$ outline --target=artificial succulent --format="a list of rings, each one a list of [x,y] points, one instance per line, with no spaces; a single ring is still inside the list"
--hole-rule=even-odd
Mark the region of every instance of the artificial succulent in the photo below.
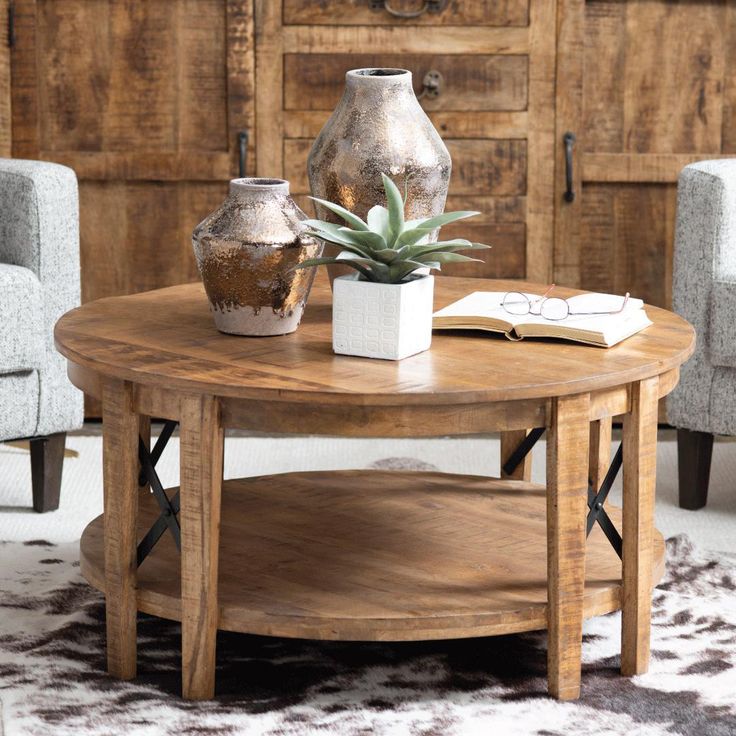
[[[487,249],[491,246],[459,238],[431,243],[427,241],[431,233],[452,222],[480,214],[474,211],[449,212],[423,219],[405,220],[404,214],[406,199],[388,176],[381,174],[388,206],[375,205],[368,213],[366,221],[337,204],[313,197],[314,200],[343,219],[348,227],[316,219],[305,220],[311,235],[343,249],[337,256],[307,259],[296,268],[333,264],[343,264],[356,270],[365,281],[396,284],[409,280],[418,269],[426,268],[440,270],[443,263],[478,261],[455,251]]]

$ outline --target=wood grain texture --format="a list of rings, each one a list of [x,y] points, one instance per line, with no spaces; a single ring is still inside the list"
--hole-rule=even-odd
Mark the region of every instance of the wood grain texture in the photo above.
[[[282,3],[269,0],[254,0],[255,16],[254,24],[255,68],[256,82],[255,93],[257,149],[256,154],[256,175],[263,177],[284,176],[283,126],[284,122],[282,95],[284,77],[283,72],[283,48],[293,49],[292,45],[284,42],[282,24]],[[291,191],[296,191],[292,183]]]
[[[503,26],[507,25],[524,26],[528,20],[528,10],[529,0],[496,0],[492,2],[452,2],[440,13],[426,13],[416,18],[408,20],[399,20],[384,10],[375,11],[370,8],[368,0],[326,0],[316,3],[311,0],[284,0],[284,20],[285,24],[346,25],[394,25],[419,26],[436,25]],[[423,4],[417,0],[394,0],[390,6],[401,11],[417,11]]]
[[[308,54],[286,53],[284,57],[284,110],[313,110],[332,111],[339,102],[344,85],[345,73],[351,69],[381,66],[407,69],[413,73],[414,89],[418,96],[422,91],[423,78],[431,70],[437,71],[442,75],[443,83],[438,96],[420,98],[424,110],[471,111],[521,111],[527,108],[528,76],[528,59],[523,55],[452,54],[379,54],[353,53],[349,54],[319,53]]]
[[[585,0],[558,0],[557,30],[556,107],[555,142],[555,202],[553,272],[553,282],[577,287],[583,282],[580,275],[581,263],[587,259],[586,251],[588,244],[581,236],[581,221],[584,211],[580,190],[582,182],[579,153],[585,147],[584,138],[586,131],[580,129],[583,105],[583,44]],[[577,139],[573,146],[573,157],[572,184],[576,195],[573,202],[565,200],[567,172],[564,138],[566,133],[572,133]]]
[[[80,181],[80,223],[82,290],[83,302],[103,297],[133,293],[198,279],[198,273],[191,246],[191,233],[196,224],[224,200],[228,185],[219,182],[197,183],[94,181]],[[149,242],[156,242],[156,247],[143,246]]]
[[[181,531],[181,604],[182,638],[182,694],[186,699],[209,699],[214,698],[216,637],[219,620],[218,593],[221,492],[223,469],[224,434],[220,422],[218,401],[212,397],[202,396],[182,397],[180,423]]]
[[[502,432],[500,436],[500,462],[501,470],[500,474],[501,478],[506,479],[520,480],[528,482],[531,478],[532,462],[532,452],[528,453],[526,456],[512,473],[508,474],[504,471],[504,465],[526,437],[529,432],[525,429]]]
[[[219,582],[219,628],[273,636],[296,636],[319,639],[372,640],[413,640],[492,635],[546,628],[545,490],[537,485],[463,475],[390,471],[336,471],[286,474],[224,481]],[[178,551],[167,534],[139,570],[139,610],[176,620],[181,618]],[[591,533],[583,604],[586,617],[614,610],[620,605],[621,566],[619,560],[598,527]],[[81,571],[93,586],[105,588],[101,571],[102,523],[99,518],[87,527],[81,543]],[[664,543],[656,531],[654,578],[659,579],[664,569]],[[142,505],[141,531],[155,518],[156,510],[150,499]],[[620,511],[611,509],[614,523],[620,524]]]
[[[201,284],[186,285],[125,297],[104,299],[69,312],[56,324],[56,346],[70,361],[98,373],[174,391],[211,393],[224,397],[342,404],[359,406],[430,405],[509,401],[601,390],[665,372],[680,365],[694,350],[694,332],[687,322],[671,313],[651,307],[647,309],[654,326],[608,350],[569,343],[526,340],[515,344],[502,337],[469,332],[435,332],[431,350],[397,363],[336,356],[331,347],[331,296],[324,274],[315,283],[301,327],[291,336],[253,339],[224,336],[215,329]],[[540,285],[447,277],[435,282],[435,308],[440,308],[474,290],[505,291],[515,287],[536,291]],[[559,289],[562,296],[577,292]]]
[[[653,584],[651,577],[656,474],[657,407],[658,379],[654,377],[632,384],[632,411],[624,416],[623,433],[623,584],[621,673],[625,675],[634,675],[646,672],[649,665],[650,649],[651,603]]]
[[[108,672],[117,678],[128,679],[136,676],[136,620],[137,616],[136,549],[138,490],[138,418],[132,408],[132,385],[120,381],[106,380],[103,386],[103,463],[104,485],[104,569],[106,600],[107,655]]]
[[[12,117],[11,94],[11,51],[9,44],[3,43],[0,47],[0,157],[10,157],[12,148]],[[1,0],[0,5],[0,39],[8,39],[8,12],[10,0]]]
[[[597,493],[600,488],[607,473],[611,462],[612,420],[610,416],[603,419],[592,421],[590,427],[589,464],[589,476],[592,487]]]
[[[582,212],[580,225],[581,239],[586,245],[584,253],[585,257],[580,259],[573,271],[559,267],[558,276],[566,275],[569,280],[576,280],[587,289],[612,293],[628,292],[658,306],[667,307],[671,304],[671,271],[676,205],[676,188],[672,186],[641,184],[631,185],[587,184],[580,197]]]
[[[553,400],[547,431],[547,516],[548,652],[547,661],[549,694],[561,700],[577,699],[580,694],[582,631],[586,559],[586,518],[588,474],[589,412],[589,395],[582,394]]]
[[[524,27],[487,27],[469,26],[425,27],[418,33],[416,28],[408,26],[401,27],[397,26],[343,26],[338,30],[324,26],[284,26],[282,31],[283,39],[283,48],[295,53],[322,53],[327,47],[335,54],[352,53],[359,49],[380,54],[425,54],[428,49],[441,49],[443,53],[506,54],[510,55],[525,54],[529,53],[529,38],[528,29]]]
[[[553,268],[555,207],[554,193],[555,161],[555,118],[550,112],[555,107],[555,70],[556,40],[551,29],[555,27],[557,5],[556,0],[532,0],[531,7],[529,68],[529,122],[527,148],[528,171],[527,176],[527,209],[526,278],[549,283]]]

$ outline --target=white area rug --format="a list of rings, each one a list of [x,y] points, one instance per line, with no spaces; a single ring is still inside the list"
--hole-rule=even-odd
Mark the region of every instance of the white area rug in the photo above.
[[[576,702],[562,704],[546,697],[544,634],[439,642],[391,644],[316,642],[265,638],[223,633],[218,638],[217,699],[203,704],[180,700],[180,626],[148,615],[139,617],[138,679],[127,683],[111,679],[104,672],[104,608],[102,596],[84,584],[77,567],[77,544],[9,543],[0,546],[0,692],[6,736],[213,736],[238,734],[260,736],[732,736],[736,733],[736,558],[697,554],[683,536],[669,542],[667,577],[655,592],[650,673],[632,679],[619,677],[620,615],[595,618],[585,625],[582,698]]]

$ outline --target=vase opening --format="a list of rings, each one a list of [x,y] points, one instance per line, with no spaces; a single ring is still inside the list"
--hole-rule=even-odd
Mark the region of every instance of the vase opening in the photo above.
[[[289,182],[285,180],[276,178],[248,177],[246,178],[240,178],[231,180],[229,189],[231,194],[246,194],[250,196],[261,194],[269,195],[278,194],[289,195]]]
[[[346,83],[349,85],[357,83],[362,85],[374,83],[379,84],[384,83],[398,82],[411,85],[412,73],[408,70],[397,68],[364,68],[351,70],[346,73]]]

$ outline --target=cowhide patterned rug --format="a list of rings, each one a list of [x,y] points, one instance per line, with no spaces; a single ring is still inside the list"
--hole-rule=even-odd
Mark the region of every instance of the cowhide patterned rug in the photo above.
[[[577,703],[558,703],[545,696],[545,636],[540,634],[459,641],[407,644],[318,643],[222,634],[218,641],[217,701],[204,703],[183,702],[179,697],[179,628],[175,624],[142,615],[139,626],[139,679],[125,684],[105,675],[103,598],[81,580],[75,544],[55,546],[42,542],[0,544],[0,690],[4,736],[118,734],[126,736],[244,734],[252,735],[369,734],[461,736],[533,734],[537,736],[659,736],[666,734],[733,736],[736,730],[736,559],[697,553],[683,536],[668,541],[669,565],[666,578],[655,592],[651,672],[630,680],[618,676],[619,615],[601,617],[585,624],[583,695]]]

